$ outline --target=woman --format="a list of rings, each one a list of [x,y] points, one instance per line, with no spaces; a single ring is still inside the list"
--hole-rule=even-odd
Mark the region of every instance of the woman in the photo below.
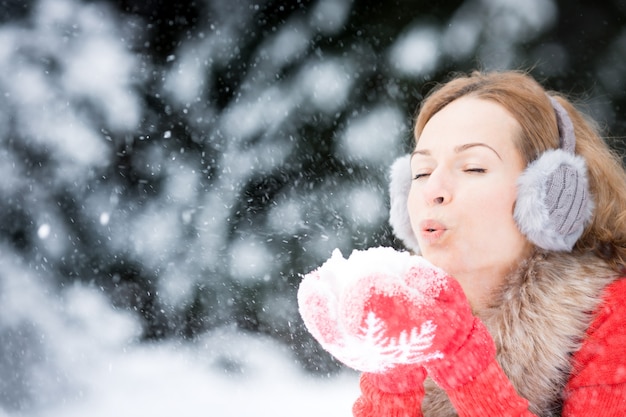
[[[522,72],[493,72],[459,76],[433,90],[423,103],[416,121],[414,152],[393,165],[391,183],[391,225],[407,247],[434,265],[435,274],[446,278],[428,281],[428,267],[408,263],[400,279],[382,271],[356,273],[350,284],[328,285],[327,270],[337,264],[336,260],[304,278],[299,293],[300,311],[308,328],[324,347],[347,364],[361,371],[361,395],[353,407],[355,416],[626,416],[626,278],[626,196],[626,176],[619,157],[612,153],[600,137],[595,126],[562,97],[544,90],[535,80]],[[363,327],[371,318],[386,337],[370,332],[388,345],[404,341],[418,329],[423,330],[419,355],[393,353],[391,362],[355,360],[355,352],[362,352]],[[349,271],[373,254],[350,259],[332,272]]]

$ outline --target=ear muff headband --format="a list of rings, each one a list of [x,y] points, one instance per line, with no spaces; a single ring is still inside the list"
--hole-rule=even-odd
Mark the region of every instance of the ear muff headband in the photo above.
[[[546,151],[526,168],[518,180],[518,195],[514,210],[514,218],[520,230],[532,243],[541,248],[554,251],[571,251],[576,242],[593,216],[594,205],[589,190],[586,163],[582,157],[574,153],[575,145],[575,137],[573,124],[567,112],[555,98],[549,97],[556,115],[560,139],[560,148]],[[390,216],[389,220],[395,235],[412,251],[420,253],[417,239],[411,227],[407,206],[408,196],[411,184],[410,155],[404,155],[393,163],[390,173]]]

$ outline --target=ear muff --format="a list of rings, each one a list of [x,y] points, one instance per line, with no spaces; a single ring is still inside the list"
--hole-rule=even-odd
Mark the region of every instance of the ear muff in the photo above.
[[[594,206],[589,189],[586,164],[584,159],[574,153],[575,143],[574,127],[566,111],[556,99],[550,97],[556,115],[560,138],[560,149],[546,151],[536,160],[529,164],[518,180],[518,195],[514,211],[514,217],[520,229],[532,243],[541,248],[554,251],[570,251],[580,237],[593,216]]]
[[[535,245],[543,249],[554,251],[571,251],[593,216],[594,206],[589,189],[586,164],[583,157],[574,154],[575,140],[573,125],[565,109],[554,98],[550,98],[556,114],[559,131],[561,148],[547,151],[534,161],[528,165],[518,180],[518,194],[514,210],[514,218],[521,232]],[[411,182],[410,155],[403,155],[393,163],[390,172],[390,216],[389,221],[394,233],[404,244],[407,248],[419,254],[419,245],[411,226],[407,205]]]
[[[407,203],[412,180],[410,162],[410,155],[408,154],[398,158],[392,165],[390,171],[390,184],[389,188],[390,198],[390,211],[389,222],[395,235],[399,238],[408,249],[413,251],[417,254],[420,254],[419,246],[415,235],[412,229],[408,212]]]

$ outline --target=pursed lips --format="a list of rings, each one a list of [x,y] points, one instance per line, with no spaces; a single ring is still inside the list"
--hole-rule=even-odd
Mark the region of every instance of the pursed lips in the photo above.
[[[420,227],[422,237],[429,242],[433,242],[441,237],[447,229],[445,225],[440,222],[435,220],[429,219],[421,222]]]

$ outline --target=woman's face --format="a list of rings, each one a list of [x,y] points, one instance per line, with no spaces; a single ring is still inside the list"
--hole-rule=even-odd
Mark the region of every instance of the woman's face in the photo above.
[[[502,106],[492,101],[470,97],[463,97],[450,103],[432,117],[425,126],[413,153],[411,161],[412,181],[408,202],[408,208],[412,227],[424,257],[457,278],[474,307],[487,300],[490,293],[529,250],[529,243],[519,230],[513,218],[513,210],[516,197],[516,180],[526,165],[514,144],[515,138],[520,129],[519,124]]]

